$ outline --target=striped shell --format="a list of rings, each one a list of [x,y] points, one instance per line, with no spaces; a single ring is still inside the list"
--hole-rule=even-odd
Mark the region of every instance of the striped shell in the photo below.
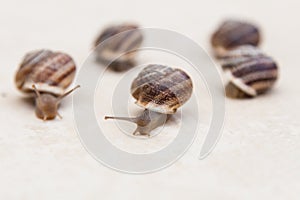
[[[133,97],[137,100],[136,104],[144,108],[157,112],[167,114],[172,114],[191,97],[192,93],[193,87],[192,81],[188,74],[181,70],[162,65],[151,64],[144,68],[138,75],[134,80],[131,86],[131,93]]]
[[[262,51],[258,48],[250,45],[244,45],[232,49],[232,50],[227,51],[222,57],[220,62],[223,69],[224,70],[229,70],[235,67],[236,66],[251,60],[254,58],[252,57],[256,57],[256,58],[265,56]]]
[[[273,86],[278,77],[278,69],[277,65],[272,58],[267,56],[259,55],[257,56],[253,56],[242,62],[237,62],[233,65],[231,65],[231,69],[229,73],[230,75],[230,83],[227,85],[226,90],[227,96],[237,98],[242,97],[253,97],[266,92]]]
[[[241,45],[249,45],[256,46],[259,44],[260,40],[260,35],[259,30],[256,26],[249,23],[240,21],[232,20],[228,20],[224,22],[220,25],[220,26],[213,34],[211,39],[211,43],[215,51],[216,56],[218,57],[222,56],[225,51],[226,53],[226,50],[234,48]]]
[[[29,93],[33,92],[32,85],[34,84],[40,92],[54,94],[52,95],[58,96],[62,95],[67,87],[71,84],[75,75],[76,68],[75,64],[73,60],[69,55],[59,52],[53,52],[49,50],[38,50],[27,53],[20,65],[15,78],[16,85],[18,89],[24,92]]]
[[[143,40],[142,34],[137,25],[129,24],[124,24],[113,26],[106,28],[96,40],[94,46],[97,47],[101,43],[107,39],[122,32],[129,31],[125,33],[121,34],[112,40],[101,45],[101,48],[96,48],[97,60],[104,64],[110,64],[110,68],[116,71],[121,71],[129,69],[135,65],[135,61],[136,51],[131,51],[140,47]],[[125,54],[120,57],[118,57],[122,54]],[[112,63],[110,62],[115,61]]]

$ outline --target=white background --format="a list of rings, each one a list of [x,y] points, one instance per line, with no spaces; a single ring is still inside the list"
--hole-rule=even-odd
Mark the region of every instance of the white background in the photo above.
[[[5,1],[1,0],[0,11],[0,124],[0,199],[152,199],[269,199],[299,199],[300,183],[300,138],[299,105],[300,95],[299,78],[300,68],[299,64],[300,4],[297,0],[271,1],[254,0],[250,1],[235,0],[221,1],[214,0],[202,1],[143,1],[139,0],[113,1],[94,0],[76,1],[72,0],[48,1],[35,0],[17,1],[13,0]],[[65,119],[43,123],[35,117],[33,107],[15,88],[13,80],[15,72],[22,57],[27,51],[40,48],[47,48],[68,52],[80,67],[90,51],[93,40],[103,27],[112,22],[134,21],[146,27],[167,28],[184,34],[193,39],[209,51],[209,35],[225,17],[235,17],[248,19],[259,24],[263,32],[264,38],[261,48],[276,59],[280,67],[280,80],[272,92],[256,99],[243,101],[227,99],[227,116],[223,135],[214,152],[206,159],[202,161],[197,160],[200,144],[196,143],[188,153],[174,165],[158,173],[139,176],[121,174],[104,167],[92,158],[83,148],[75,132],[72,117],[71,98],[66,99],[60,110]]]

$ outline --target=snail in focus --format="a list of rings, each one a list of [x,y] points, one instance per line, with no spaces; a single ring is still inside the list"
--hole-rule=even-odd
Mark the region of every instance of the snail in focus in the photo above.
[[[226,51],[239,46],[243,45],[247,45],[258,46],[260,41],[261,36],[260,35],[259,28],[254,25],[250,23],[236,20],[225,20],[213,34],[211,38],[211,42],[215,55],[217,58],[222,57],[225,52],[226,54]]]
[[[136,51],[131,51],[140,47],[143,40],[143,36],[141,31],[137,25],[133,24],[123,24],[119,25],[111,26],[105,29],[95,41],[94,46],[96,49],[96,57],[99,62],[106,65],[109,64],[109,68],[115,71],[124,71],[128,69],[133,67],[135,64]],[[107,39],[118,34],[123,32],[125,33],[121,34],[108,42],[102,44],[101,48],[96,47],[101,43]],[[125,53],[120,57],[118,55]]]
[[[72,92],[80,86],[77,86],[71,90],[65,93],[65,89],[72,83],[75,75],[76,68],[75,64],[72,58],[68,55],[64,53],[58,52],[53,52],[49,50],[36,50],[26,54],[21,63],[15,77],[15,81],[17,88],[21,91],[25,93],[31,94],[35,94],[35,102],[36,108],[35,112],[37,117],[44,120],[48,120],[53,119],[57,116],[61,117],[57,110],[60,102],[66,96]]]
[[[137,129],[133,132],[133,136],[140,132],[140,135],[149,135],[152,130],[164,124],[169,119],[171,115],[175,113],[179,107],[183,105],[191,97],[193,89],[193,84],[190,76],[181,69],[173,68],[167,66],[155,64],[150,64],[141,71],[131,84],[131,94],[136,100],[136,104],[145,109],[141,115],[133,118],[127,117],[112,117],[106,116],[105,119],[114,119],[130,121],[137,124]]]
[[[241,46],[227,52],[227,55],[223,57],[222,64],[222,69],[228,69],[229,78],[230,78],[229,82],[225,88],[227,96],[233,98],[245,98],[254,97],[258,95],[266,92],[271,89],[278,78],[278,67],[274,60],[270,57],[264,54],[258,49],[254,47],[245,46]],[[249,50],[249,52],[246,51]]]

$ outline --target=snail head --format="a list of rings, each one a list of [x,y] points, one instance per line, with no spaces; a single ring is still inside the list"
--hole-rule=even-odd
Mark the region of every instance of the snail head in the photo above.
[[[53,119],[57,116],[61,118],[62,118],[60,114],[58,112],[58,107],[61,100],[68,95],[81,86],[79,86],[79,85],[60,96],[58,96],[58,97],[48,93],[40,93],[40,92],[36,87],[34,84],[32,87],[34,91],[36,94],[36,108],[35,112],[38,118],[45,120],[49,120]]]

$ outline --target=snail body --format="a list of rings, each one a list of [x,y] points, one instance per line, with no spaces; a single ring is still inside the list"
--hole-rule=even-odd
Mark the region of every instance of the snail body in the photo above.
[[[44,120],[53,119],[57,116],[60,116],[57,111],[60,101],[66,96],[80,86],[78,86],[71,90],[65,93],[65,89],[71,84],[73,80],[75,75],[76,67],[74,62],[72,58],[68,55],[64,53],[58,52],[53,52],[49,50],[38,50],[27,53],[20,65],[15,77],[15,82],[18,89],[23,92],[29,94],[35,94],[36,112],[37,117]]]
[[[123,71],[129,69],[135,65],[135,60],[136,52],[130,51],[140,47],[143,40],[143,36],[137,25],[131,24],[122,24],[120,25],[111,26],[105,29],[95,41],[94,46],[96,49],[96,54],[97,60],[103,64],[109,64],[109,68],[115,71]],[[101,48],[97,48],[98,45],[103,42],[107,39],[122,32],[125,32],[109,42],[104,43]],[[127,53],[119,57],[118,56],[123,53]]]
[[[225,52],[226,54],[226,51],[239,46],[243,45],[247,45],[258,46],[260,42],[261,38],[259,30],[259,28],[254,25],[250,23],[236,20],[228,20],[223,22],[220,26],[213,34],[211,38],[211,43],[213,47],[216,57],[222,57]]]
[[[178,108],[188,101],[192,94],[193,86],[191,78],[183,70],[162,65],[151,64],[144,68],[133,81],[131,87],[131,94],[136,100],[137,105],[145,109],[143,113],[138,117],[133,118],[121,117],[105,117],[105,119],[117,119],[130,121],[135,123],[138,125],[133,134],[139,133],[142,135],[149,135],[152,130],[166,122],[172,114],[174,114]]]
[[[228,97],[237,98],[255,97],[260,94],[267,92],[274,84],[278,78],[278,69],[277,65],[273,59],[259,52],[250,52],[247,54],[246,52],[238,51],[238,49],[234,49],[235,52],[230,52],[228,53],[235,56],[231,57],[229,56],[223,60],[223,69],[225,68],[229,69],[228,73],[231,79],[225,89]],[[240,52],[240,55],[235,53]]]

